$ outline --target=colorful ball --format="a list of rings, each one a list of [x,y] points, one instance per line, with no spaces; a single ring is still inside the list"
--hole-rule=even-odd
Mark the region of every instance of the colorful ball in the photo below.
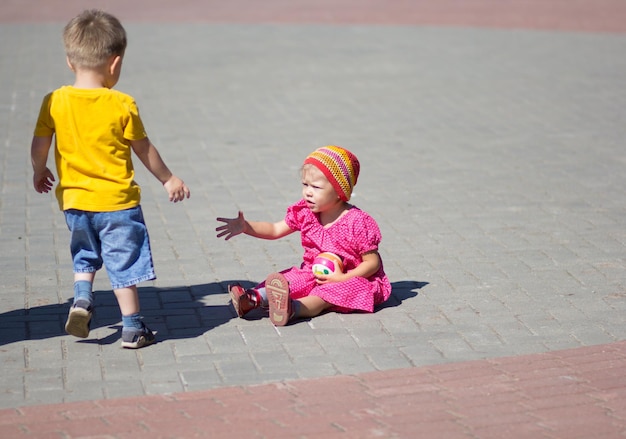
[[[317,275],[328,275],[332,274],[336,272],[343,272],[344,270],[343,263],[340,257],[332,253],[328,252],[323,252],[314,258],[312,269],[313,273]]]

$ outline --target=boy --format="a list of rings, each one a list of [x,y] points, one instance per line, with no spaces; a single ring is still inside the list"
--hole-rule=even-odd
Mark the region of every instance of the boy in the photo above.
[[[52,189],[55,178],[46,165],[53,134],[55,138],[55,160],[59,181],[55,191],[60,208],[64,213],[71,236],[70,248],[73,260],[74,280],[74,303],[70,309],[65,329],[68,334],[83,338],[88,336],[93,307],[92,286],[96,271],[105,265],[122,314],[122,347],[136,349],[155,343],[155,335],[141,320],[137,283],[155,279],[149,239],[140,204],[140,188],[134,180],[131,148],[146,167],[164,186],[172,203],[190,197],[190,191],[182,180],[172,174],[147,136],[133,98],[112,88],[118,83],[127,42],[125,30],[115,17],[100,10],[87,10],[70,20],[63,33],[67,64],[75,74],[75,85],[61,87],[44,97],[34,134],[31,150],[34,188],[38,193],[47,193]]]

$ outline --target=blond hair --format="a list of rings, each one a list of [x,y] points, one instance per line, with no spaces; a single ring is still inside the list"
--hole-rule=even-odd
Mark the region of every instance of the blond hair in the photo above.
[[[63,36],[66,54],[72,67],[93,68],[102,67],[111,56],[123,56],[127,43],[127,39],[125,30],[118,19],[110,14],[100,10],[93,9],[84,11],[72,19],[64,28]]]

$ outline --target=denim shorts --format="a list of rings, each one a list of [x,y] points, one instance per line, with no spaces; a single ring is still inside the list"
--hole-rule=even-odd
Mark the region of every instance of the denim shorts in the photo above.
[[[113,289],[129,287],[144,281],[156,279],[153,264],[147,228],[145,224],[141,207],[137,206],[129,209],[111,212],[93,212],[71,209],[64,211],[66,222],[71,234],[70,246],[73,262],[73,269],[75,273],[93,273],[100,269],[104,264]]]

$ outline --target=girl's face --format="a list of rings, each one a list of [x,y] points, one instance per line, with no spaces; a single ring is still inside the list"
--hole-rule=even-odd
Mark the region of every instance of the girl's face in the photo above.
[[[302,190],[303,198],[306,202],[309,208],[315,213],[320,213],[328,211],[333,208],[342,203],[332,185],[323,173],[316,167],[310,164],[305,164],[302,169]]]

